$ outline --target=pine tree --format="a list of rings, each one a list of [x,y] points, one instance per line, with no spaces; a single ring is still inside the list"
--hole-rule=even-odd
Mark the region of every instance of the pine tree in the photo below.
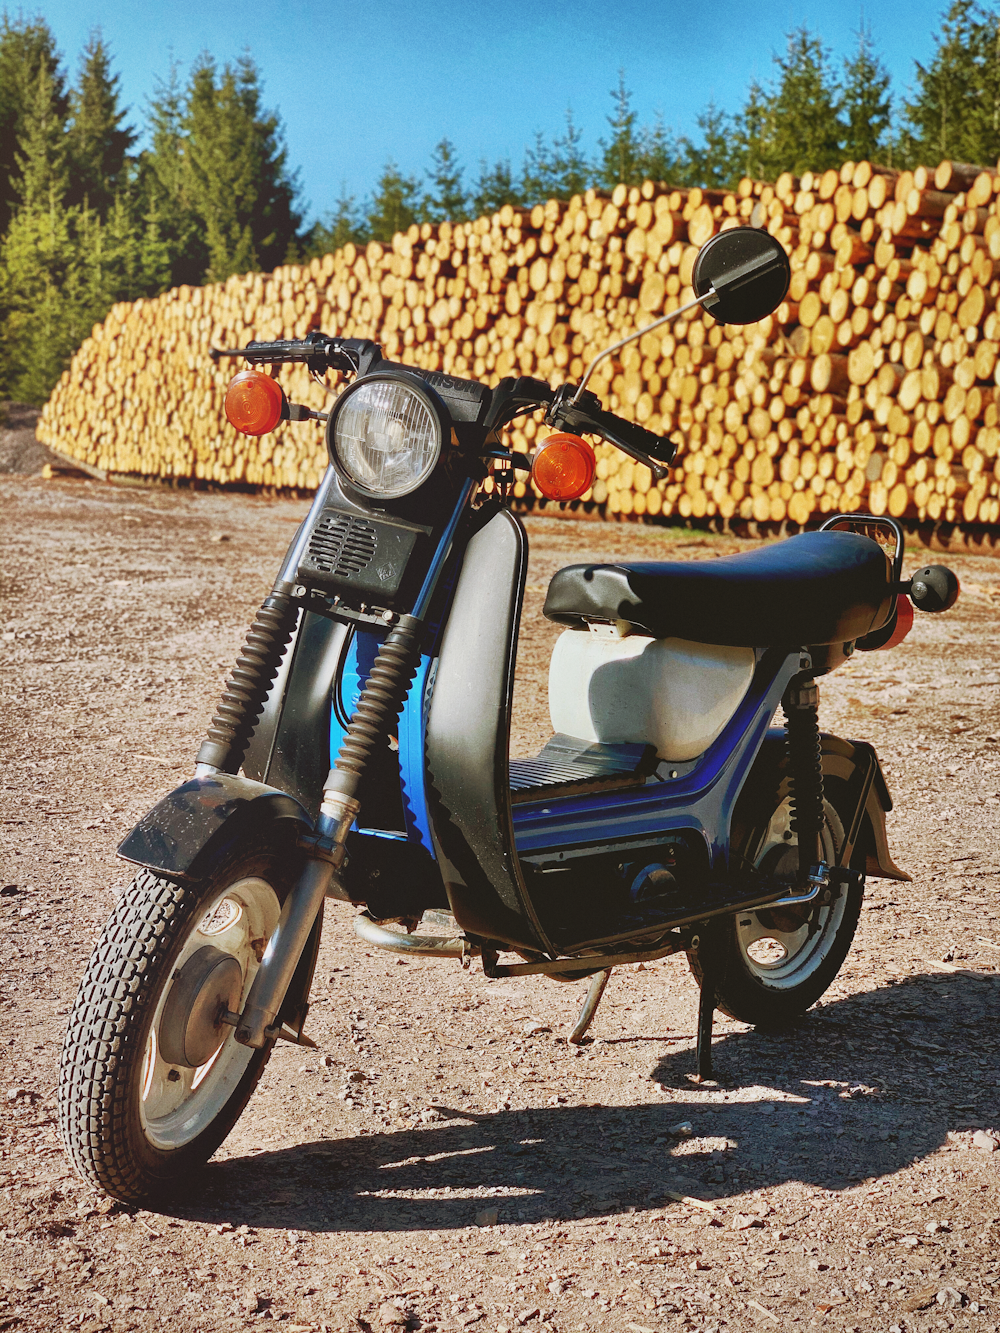
[[[143,218],[135,212],[130,198],[125,193],[118,193],[104,219],[91,209],[81,210],[77,231],[87,306],[94,322],[103,318],[109,307],[118,301],[133,301],[143,296],[156,294],[165,288],[164,277],[169,275],[162,246],[157,244],[157,222],[155,218]]]
[[[598,169],[598,180],[605,188],[612,189],[617,183],[638,184],[642,178],[642,147],[641,136],[636,126],[636,115],[631,105],[632,93],[626,88],[624,70],[620,70],[618,87],[610,93],[614,103],[614,113],[607,118],[612,132],[610,139],[599,141],[602,153]]]
[[[22,151],[16,157],[19,197],[3,243],[0,277],[0,378],[4,391],[21,402],[41,403],[89,326],[85,325],[83,279],[75,229],[77,210],[64,206],[67,183],[64,135],[59,90],[46,61],[39,62],[34,87],[20,117]]]
[[[172,252],[164,220],[157,201],[138,192],[136,196],[137,210],[143,209],[140,216],[140,266],[143,277],[143,295],[157,295],[167,290],[172,284]]]
[[[753,80],[748,88],[746,100],[739,114],[734,118],[732,146],[733,159],[736,172],[757,179],[763,179],[773,167],[769,153],[770,140],[772,131],[772,119],[768,96],[758,80]]]
[[[64,123],[68,110],[68,100],[52,33],[42,18],[11,20],[5,11],[0,18],[0,237],[6,232],[19,196],[20,172],[17,161],[18,154],[23,153],[24,119],[34,99],[39,71],[44,67],[50,84],[53,113],[60,123]]]
[[[158,82],[149,109],[151,147],[140,156],[139,181],[147,227],[152,226],[165,257],[168,272],[167,285],[201,284],[210,259],[202,226],[196,211],[187,169],[187,137],[185,127],[185,98],[178,65],[173,61],[166,82]]]
[[[427,173],[430,189],[426,194],[422,211],[427,221],[438,223],[445,220],[455,222],[464,220],[467,215],[467,200],[463,182],[463,171],[458,162],[453,144],[447,138],[443,138],[434,149],[431,168]]]
[[[566,200],[586,190],[592,182],[593,170],[582,148],[582,132],[575,123],[572,111],[569,107],[565,114],[565,128],[563,134],[555,138],[550,146],[542,132],[536,133],[534,146],[526,149],[519,192],[520,200],[526,204],[544,203],[551,199]]]
[[[195,212],[203,224],[208,255],[207,280],[216,281],[260,267],[267,269],[283,262],[297,239],[300,217],[295,209],[296,181],[288,175],[280,117],[262,110],[259,73],[248,56],[241,57],[235,68],[227,64],[219,76],[211,57],[202,56],[191,73],[183,126],[187,136],[184,152],[185,177]]]
[[[640,134],[641,149],[639,159],[639,174],[641,178],[665,182],[669,180],[677,182],[679,174],[678,149],[662,119],[662,115],[657,113],[652,125],[644,127]]]
[[[683,142],[682,184],[710,188],[731,188],[744,172],[743,152],[738,128],[733,119],[711,101],[698,116],[696,122],[701,132],[701,142],[697,145],[687,141]]]
[[[916,64],[917,97],[905,106],[908,123],[903,134],[903,149],[910,158],[947,158],[974,163],[993,164],[1000,153],[1000,17],[995,10],[987,10],[973,0],[954,0],[943,21],[941,34],[935,37],[937,49],[929,66]]]
[[[364,244],[370,239],[366,226],[357,206],[355,196],[348,194],[344,182],[334,208],[323,221],[315,223],[304,239],[304,251],[307,257],[320,256],[330,253],[349,243]]]
[[[545,202],[556,197],[558,178],[553,152],[541,131],[536,131],[534,146],[526,147],[518,192],[525,205],[533,205]]]
[[[119,78],[111,73],[109,55],[99,32],[94,32],[84,50],[79,79],[71,95],[71,116],[67,136],[70,171],[70,202],[82,204],[85,200],[102,218],[107,216],[116,192],[126,185],[126,157],[136,138],[131,129],[121,127],[126,115],[118,106]]]
[[[844,61],[844,80],[840,108],[843,121],[843,152],[851,160],[883,161],[891,119],[892,103],[890,89],[892,77],[875,54],[870,29],[863,26],[858,31],[858,47],[854,59]]]
[[[592,168],[582,148],[582,131],[576,126],[571,108],[566,108],[564,133],[553,141],[553,149],[550,161],[552,179],[550,196],[560,200],[569,200],[574,195],[583,193],[591,184]]]
[[[768,131],[762,145],[764,172],[772,179],[782,171],[789,170],[798,175],[809,169],[820,170],[840,164],[843,154],[841,145],[842,127],[838,115],[839,90],[828,69],[828,53],[818,38],[803,27],[788,34],[785,56],[774,57],[779,73],[777,88],[768,100]]]
[[[396,163],[390,159],[386,164],[377,185],[376,193],[369,207],[367,219],[368,229],[372,238],[383,243],[388,243],[397,232],[405,231],[417,220],[421,207],[419,184],[416,179],[402,175]]]
[[[470,201],[473,215],[477,217],[493,213],[508,203],[516,205],[522,203],[522,194],[514,180],[510,160],[499,160],[490,167],[484,159],[480,161],[480,172],[472,192]]]

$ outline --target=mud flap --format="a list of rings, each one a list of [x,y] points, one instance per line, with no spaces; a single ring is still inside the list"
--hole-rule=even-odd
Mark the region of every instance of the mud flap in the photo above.
[[[894,863],[888,846],[885,813],[892,808],[892,802],[876,751],[869,742],[848,741],[825,733],[821,739],[824,777],[828,774],[845,780],[857,798],[851,828],[845,830],[847,846],[844,861],[848,861],[855,846],[860,845],[866,853],[865,874],[910,883],[913,878]]]

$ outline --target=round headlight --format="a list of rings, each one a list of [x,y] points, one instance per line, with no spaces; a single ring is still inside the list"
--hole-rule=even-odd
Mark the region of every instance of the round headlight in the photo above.
[[[359,491],[374,498],[389,499],[408,495],[426,481],[438,461],[444,437],[444,424],[431,396],[399,377],[375,377],[359,381],[343,395],[330,422],[329,447],[333,462]]]

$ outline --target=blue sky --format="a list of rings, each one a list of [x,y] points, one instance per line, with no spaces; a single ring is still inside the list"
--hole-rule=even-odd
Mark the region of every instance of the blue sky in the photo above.
[[[46,18],[71,73],[91,29],[101,27],[121,77],[123,97],[140,123],[145,102],[168,71],[172,52],[184,71],[202,49],[224,63],[248,49],[263,74],[266,106],[279,110],[285,124],[290,164],[300,169],[303,208],[311,219],[331,208],[342,186],[363,197],[389,156],[414,175],[425,169],[435,144],[445,135],[453,141],[469,178],[477,173],[479,160],[510,157],[516,170],[536,130],[558,133],[569,105],[591,151],[605,130],[611,90],[622,67],[641,122],[660,114],[677,133],[696,134],[696,114],[711,98],[726,111],[740,107],[750,79],[768,80],[787,31],[804,23],[831,47],[836,66],[855,47],[862,7],[837,0],[680,3],[675,0],[548,0],[449,0],[420,4],[407,0],[346,4],[339,0],[283,0],[274,6],[200,0],[50,0],[34,6],[28,0],[22,12]],[[901,95],[913,81],[913,60],[930,60],[944,3],[921,0],[865,0],[864,19]]]

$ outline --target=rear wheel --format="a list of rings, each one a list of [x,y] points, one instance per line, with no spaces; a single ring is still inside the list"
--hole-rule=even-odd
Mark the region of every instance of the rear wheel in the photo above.
[[[259,1051],[238,1044],[223,1014],[241,1010],[291,883],[294,858],[290,847],[259,844],[235,852],[210,877],[195,885],[179,885],[144,870],[138,874],[108,922],[88,963],[66,1034],[60,1070],[60,1125],[69,1156],[84,1177],[118,1199],[133,1203],[170,1187],[211,1156],[241,1115],[268,1061],[271,1046]]]
[[[710,922],[700,934],[699,950],[688,955],[691,970],[700,983],[706,962],[716,978],[717,1006],[735,1019],[763,1028],[787,1026],[814,1004],[830,985],[846,958],[857,926],[863,898],[863,884],[849,886],[833,885],[811,903],[800,906],[745,911]],[[791,807],[786,781],[773,796],[733,821],[733,857],[765,873],[795,873],[798,861],[797,840],[790,827]],[[823,838],[824,860],[835,865],[844,840],[844,825],[837,801],[843,802],[843,783],[827,778]]]

